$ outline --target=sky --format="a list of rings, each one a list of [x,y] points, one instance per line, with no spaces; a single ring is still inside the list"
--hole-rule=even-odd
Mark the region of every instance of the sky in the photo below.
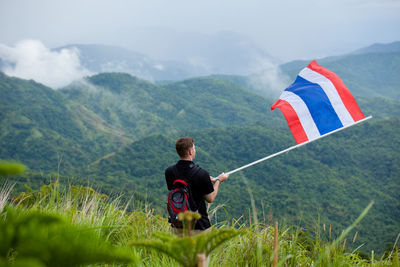
[[[72,49],[65,51],[56,51],[51,49],[71,44],[100,44],[117,46],[144,54],[155,60],[186,60],[193,65],[203,65],[203,52],[217,64],[231,64],[231,55],[244,56],[261,51],[267,55],[267,59],[263,56],[256,66],[257,72],[264,73],[263,77],[269,77],[266,85],[281,89],[284,83],[277,70],[279,64],[293,60],[304,59],[308,60],[349,53],[360,48],[376,43],[389,43],[400,40],[400,0],[215,0],[140,0],[0,0],[0,58],[12,64],[2,65],[2,71],[8,75],[28,79],[33,79],[53,88],[60,88],[83,77],[94,74],[81,65],[78,51]],[[230,36],[234,36],[233,40],[246,49],[229,52]],[[242,66],[250,72],[254,72],[252,68]],[[210,44],[214,46],[212,51]]]
[[[246,36],[271,55],[284,61],[299,59],[321,57],[346,53],[374,43],[388,43],[400,40],[400,0],[283,0],[279,1],[257,0],[204,0],[200,1],[182,0],[78,0],[34,0],[0,0],[0,43],[11,46],[22,40],[29,39],[39,40],[48,48],[71,44],[81,44],[95,43],[116,45],[136,51],[162,56],[161,48],[163,40],[168,33],[177,34],[207,34],[212,35],[222,31],[231,31]],[[168,48],[164,47],[162,51],[165,53]]]

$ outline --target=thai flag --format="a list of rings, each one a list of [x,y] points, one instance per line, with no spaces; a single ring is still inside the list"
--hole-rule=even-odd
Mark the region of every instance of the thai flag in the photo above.
[[[283,114],[295,139],[298,144],[318,138],[320,136],[340,128],[345,127],[365,118],[352,95],[342,81],[336,74],[321,66],[314,60],[305,68],[301,71],[292,85],[291,85],[281,94],[280,99],[271,106],[271,111],[278,107]]]

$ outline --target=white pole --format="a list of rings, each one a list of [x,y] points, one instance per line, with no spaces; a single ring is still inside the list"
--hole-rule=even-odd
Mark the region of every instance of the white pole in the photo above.
[[[261,162],[269,159],[284,153],[312,142],[342,130],[360,123],[372,118],[372,116],[369,116],[352,124],[335,130],[320,136],[316,138],[302,143],[297,145],[293,146],[281,151],[258,160],[238,168],[231,171],[227,172],[229,175]]]

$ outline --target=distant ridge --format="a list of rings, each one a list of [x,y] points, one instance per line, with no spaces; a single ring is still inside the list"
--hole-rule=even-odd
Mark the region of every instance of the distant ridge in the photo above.
[[[352,54],[356,54],[375,53],[385,53],[400,52],[400,41],[395,41],[397,42],[387,43],[389,44],[376,43],[364,48],[359,49],[351,53]]]
[[[396,42],[389,44],[375,44],[358,50],[349,54],[340,56],[317,59],[318,63],[334,72],[338,74],[346,85],[355,96],[393,98],[391,99],[400,100],[400,94],[399,90],[400,78],[399,74],[400,68],[400,42]],[[309,60],[298,60],[287,63],[280,66],[282,72],[290,77],[293,81],[300,70],[307,66],[311,59]]]
[[[265,69],[264,64],[277,64],[279,61],[255,44],[249,37],[230,32],[221,32],[211,35],[181,35],[167,36],[149,45],[166,51],[160,54],[154,51],[132,47],[124,48],[101,44],[71,44],[53,49],[58,51],[64,48],[69,49],[76,48],[79,52],[79,57],[82,65],[90,71],[94,73],[109,72],[124,72],[150,81],[165,80],[180,80],[194,77],[220,74],[249,75],[253,73]],[[143,50],[148,52],[142,53],[136,51],[144,51]]]
[[[116,46],[97,44],[72,44],[56,48],[53,50],[70,49],[78,49],[80,60],[82,65],[93,73],[112,72],[125,72],[143,79],[152,81],[155,80],[177,80],[190,77],[190,73],[187,67],[181,63],[156,60],[144,54]]]

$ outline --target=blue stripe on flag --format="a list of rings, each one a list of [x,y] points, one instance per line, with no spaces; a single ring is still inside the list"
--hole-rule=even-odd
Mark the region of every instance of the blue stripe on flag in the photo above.
[[[304,101],[307,106],[316,125],[321,135],[330,132],[339,128],[343,127],[343,126],[338,116],[332,106],[326,94],[321,87],[317,84],[309,81],[299,76],[298,75],[294,83],[288,87],[285,91],[290,91],[297,95]]]

